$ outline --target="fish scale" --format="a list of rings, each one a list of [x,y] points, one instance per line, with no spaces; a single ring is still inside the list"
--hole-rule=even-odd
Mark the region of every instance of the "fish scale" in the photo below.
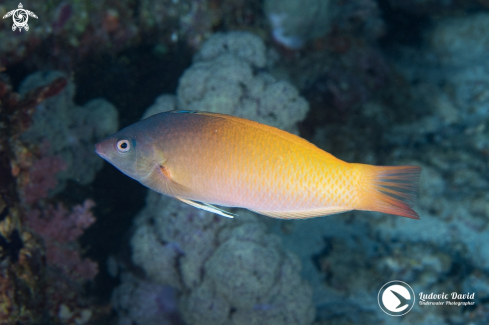
[[[263,133],[248,133],[237,141],[226,141],[227,137],[236,139],[235,134],[240,133],[246,133],[239,127],[228,126],[221,130],[221,140],[210,148],[200,147],[202,151],[220,156],[220,158],[227,157],[228,161],[241,160],[237,157],[247,157],[246,162],[240,164],[241,168],[238,174],[246,176],[239,183],[241,188],[235,192],[231,188],[226,191],[226,197],[222,197],[221,204],[228,205],[226,201],[234,193],[234,204],[246,205],[259,210],[270,208],[291,208],[306,209],[311,207],[318,208],[323,206],[344,203],[344,199],[340,196],[334,196],[328,189],[333,189],[338,186],[338,179],[346,176],[342,173],[338,173],[336,169],[332,168],[331,176],[336,173],[335,182],[323,184],[319,183],[320,175],[327,173],[326,169],[327,163],[321,164],[317,157],[318,153],[310,152],[315,148],[320,154],[325,153],[314,147],[303,148],[299,147],[291,150],[289,141],[277,136],[267,150],[260,150],[268,141]],[[219,168],[215,168],[211,173],[205,175],[214,179],[218,179],[217,183],[223,184],[227,182],[230,175]],[[218,121],[216,125],[210,123],[207,127],[208,131],[217,128],[223,128]],[[245,154],[241,152],[247,148],[255,148]],[[280,186],[284,181],[289,183],[289,186]],[[318,189],[311,193],[310,188]],[[197,200],[203,198],[193,197]],[[206,156],[204,161],[209,161]],[[294,206],[287,203],[292,202]],[[218,196],[213,197],[218,200]]]
[[[228,216],[226,212],[209,205],[214,204],[225,206],[246,208],[275,218],[308,218],[354,210],[378,211],[413,218],[419,218],[411,208],[415,200],[420,169],[416,166],[383,167],[344,162],[296,135],[262,124],[241,118],[220,114],[193,111],[160,113],[127,127],[96,145],[97,153],[129,176],[160,193],[172,196],[194,206]],[[116,146],[123,140],[136,146],[123,152]]]

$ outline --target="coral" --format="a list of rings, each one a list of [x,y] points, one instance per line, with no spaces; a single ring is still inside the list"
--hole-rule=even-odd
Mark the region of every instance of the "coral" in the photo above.
[[[458,247],[436,246],[428,242],[396,242],[389,239],[373,241],[363,241],[363,245],[356,245],[345,239],[326,237],[324,251],[316,256],[317,267],[321,270],[325,287],[330,291],[329,296],[345,297],[353,312],[344,314],[340,310],[335,313],[331,311],[331,304],[324,304],[318,312],[320,319],[325,319],[319,324],[328,324],[327,318],[345,322],[350,320],[352,324],[360,320],[354,310],[363,311],[363,315],[368,309],[372,323],[377,323],[382,319],[376,311],[374,303],[369,308],[369,296],[373,296],[386,279],[401,279],[411,285],[417,294],[421,292],[452,292],[465,290],[460,287],[459,278],[468,276],[470,266],[461,264],[469,261],[460,261],[460,256],[465,253],[463,248]],[[429,313],[414,307],[410,314],[409,320],[403,320],[411,324],[425,323],[437,318],[436,324],[442,319],[455,321],[460,311],[455,310],[435,311]],[[351,277],[350,267],[356,268],[355,277]],[[366,268],[364,259],[369,259]],[[360,293],[358,288],[362,288],[364,292]]]
[[[165,0],[121,1],[105,0],[94,3],[88,0],[67,1],[53,0],[46,4],[36,3],[25,4],[25,8],[35,13],[39,18],[29,20],[29,32],[12,32],[12,18],[0,21],[0,65],[6,66],[19,62],[27,57],[41,68],[46,66],[46,62],[58,69],[72,69],[81,60],[95,53],[115,54],[137,44],[142,40],[150,40],[154,45],[155,52],[164,53],[177,48],[181,41],[193,48],[198,48],[217,26],[224,24],[229,30],[253,24],[259,15],[254,12],[259,8],[256,2],[235,0],[223,2],[212,0]],[[0,8],[0,17],[9,11],[17,8],[17,4],[12,3],[6,4],[1,3]]]
[[[181,294],[179,309],[186,324],[311,324],[314,314],[314,310],[311,304],[311,290],[299,276],[300,263],[294,255],[284,251],[278,238],[267,234],[264,225],[248,212],[242,210],[238,219],[230,220],[181,204],[177,201],[151,191],[148,195],[146,208],[140,213],[135,222],[136,229],[131,241],[133,262],[144,270],[149,280],[159,285],[167,285],[178,289]]]
[[[331,26],[331,17],[335,14],[331,11],[335,10],[330,0],[325,1],[311,0],[302,1],[292,0],[267,0],[264,5],[266,13],[272,26],[272,33],[275,40],[289,48],[294,49],[301,48],[306,40],[322,36],[330,30]]]
[[[42,237],[46,246],[46,256],[48,265],[60,269],[62,273],[74,280],[93,280],[98,271],[97,264],[88,259],[81,259],[76,241],[90,225],[96,221],[90,210],[94,205],[94,201],[86,200],[82,205],[74,206],[71,212],[67,211],[60,203],[56,208],[48,207],[42,211],[36,210],[31,210],[27,215],[27,225]]]
[[[228,316],[227,312],[232,305],[236,310],[230,318],[230,324],[308,324],[312,321],[314,313],[312,306],[308,302],[311,296],[310,288],[306,286],[297,275],[300,271],[300,263],[295,256],[287,252],[283,253],[278,238],[265,235],[263,227],[259,224],[248,223],[232,229],[224,229],[220,234],[219,239],[223,241],[212,256],[206,261],[204,268],[206,278],[189,296],[183,298],[183,315],[191,324],[198,323],[199,319],[215,319],[217,323],[224,323]],[[205,307],[213,304],[216,304],[216,312]]]
[[[26,182],[25,186],[22,187],[21,192],[24,199],[25,203],[30,204],[36,203],[40,199],[48,197],[48,191],[55,189],[58,183],[56,177],[59,172],[64,170],[68,167],[62,158],[55,156],[46,156],[32,162],[33,163],[27,173],[29,179]]]
[[[106,49],[119,50],[134,43],[137,36],[138,31],[129,6],[114,3],[110,1],[103,1],[95,4],[88,1],[75,1],[69,2],[57,0],[46,4],[40,4],[36,3],[26,4],[25,8],[35,13],[40,18],[36,19],[29,19],[29,32],[12,32],[12,19],[4,19],[0,27],[0,55],[2,63],[11,63],[22,59],[43,45],[49,40],[50,45],[48,51],[52,57],[70,65],[70,61],[75,61],[79,57],[98,49]],[[7,12],[15,8],[2,5],[0,11],[2,16]]]
[[[364,41],[371,42],[376,40],[385,34],[385,25],[382,17],[384,13],[380,10],[378,2],[373,0],[336,0],[333,5],[336,12],[332,22],[334,30],[333,34],[341,35],[347,39],[354,38],[363,39]]]
[[[346,161],[383,165],[417,165],[422,168],[419,193],[416,208],[421,218],[418,223],[390,216],[364,212],[356,212],[298,223],[271,220],[272,230],[283,238],[284,245],[301,258],[303,273],[314,289],[318,324],[393,323],[379,309],[375,298],[381,285],[396,279],[408,282],[417,294],[421,292],[475,292],[475,306],[471,308],[423,308],[417,305],[398,323],[411,324],[463,324],[467,323],[482,324],[487,322],[487,297],[489,254],[486,235],[489,222],[489,181],[487,177],[488,147],[488,124],[487,88],[489,71],[484,53],[485,39],[483,34],[486,24],[481,17],[486,14],[479,13],[463,17],[439,19],[426,33],[428,41],[416,48],[403,46],[391,57],[387,56],[390,68],[402,82],[389,95],[389,100],[379,96],[371,96],[360,102],[354,114],[348,113],[340,122],[333,119],[325,120],[325,125],[317,127],[311,142]]]
[[[119,314],[118,325],[170,325],[183,324],[177,312],[177,297],[176,290],[169,286],[160,285],[139,279],[127,272],[122,274],[122,284],[113,291],[112,296],[113,307]]]
[[[308,41],[327,36],[327,34],[342,35],[347,38],[359,37],[369,40],[375,40],[384,33],[384,26],[377,3],[372,0],[308,0],[304,1],[294,0],[265,0],[264,8],[271,25],[273,37],[275,41],[289,49],[296,50],[304,47]]]
[[[45,311],[44,317],[46,320],[49,316],[50,324],[77,325],[90,324],[100,322],[104,323],[106,316],[110,311],[110,307],[97,305],[81,297],[82,292],[79,283],[76,284],[67,280],[58,273],[48,271],[47,277],[49,285],[45,287],[45,293],[47,298],[44,302]]]
[[[203,0],[191,1],[186,0],[178,1],[172,1],[168,0],[164,1],[145,0],[141,2],[140,16],[142,23],[142,27],[150,30],[156,28],[163,30],[173,27],[172,36],[175,40],[181,38],[186,40],[189,45],[198,48],[202,41],[212,33],[212,28],[220,22],[222,13],[212,5],[212,1]]]
[[[331,31],[323,36],[311,39],[302,51],[289,51],[278,48],[277,53],[282,54],[276,58],[270,69],[274,75],[284,77],[298,87],[309,102],[312,111],[319,111],[308,115],[314,115],[313,123],[330,121],[333,115],[339,115],[346,110],[357,109],[371,99],[383,93],[386,87],[391,83],[392,73],[385,55],[378,47],[378,41],[385,31],[380,9],[376,2],[371,0],[332,0],[330,4],[332,10],[329,24]],[[338,108],[336,112],[330,108]],[[307,120],[305,124],[311,123]]]
[[[308,104],[299,94],[296,88],[286,81],[277,80],[268,73],[257,71],[266,67],[266,49],[262,41],[255,35],[244,32],[231,32],[226,34],[215,34],[203,44],[201,49],[194,57],[194,63],[180,78],[176,98],[171,95],[163,95],[157,98],[154,104],[144,113],[143,118],[161,112],[175,109],[188,110],[199,110],[233,115],[250,119],[266,124],[297,133],[296,124],[307,116]]]
[[[76,207],[68,221],[61,218],[69,213],[62,208],[43,207],[45,203],[42,199],[50,188],[54,187],[56,182],[53,176],[63,165],[60,159],[47,153],[47,143],[31,144],[20,140],[22,133],[32,125],[32,118],[36,109],[46,98],[60,94],[67,84],[66,78],[58,78],[49,83],[33,89],[22,96],[12,92],[10,85],[0,77],[0,148],[0,226],[0,324],[35,324],[42,323],[65,324],[84,324],[91,320],[98,320],[109,312],[106,306],[89,305],[83,297],[80,282],[69,278],[66,273],[81,280],[83,276],[92,278],[96,271],[96,264],[89,261],[81,262],[76,244],[72,242],[63,244],[53,241],[48,243],[52,246],[46,257],[47,241],[40,235],[34,235],[26,224],[27,213],[45,235],[52,233],[51,225],[43,223],[39,218],[43,212],[32,210],[32,206],[49,212],[51,217],[57,214],[57,219],[64,223],[70,229],[53,228],[59,230],[52,236],[73,239],[80,233],[80,229],[89,225],[91,215],[88,210],[91,204],[88,200],[83,207]],[[46,267],[46,260],[52,264],[65,265],[68,269],[64,273],[58,268]],[[57,252],[57,256],[52,255]]]
[[[452,92],[446,94],[452,96],[452,101],[456,110],[454,118],[457,122],[463,120],[468,126],[476,129],[488,115],[489,103],[489,93],[488,89],[489,83],[489,65],[485,59],[486,52],[485,51],[476,59],[474,57],[474,63],[470,66],[453,72],[453,75],[447,79],[447,88],[451,88]],[[470,134],[484,133],[484,130],[473,130]],[[476,60],[482,60],[480,64],[475,64]]]
[[[214,34],[202,47],[202,51],[197,54],[194,59],[195,63],[183,74],[179,81],[179,86],[177,91],[178,109],[193,110],[200,110],[228,114],[250,119],[290,131],[294,131],[296,123],[304,118],[308,110],[308,104],[299,94],[295,87],[286,81],[278,81],[272,76],[265,72],[258,72],[266,65],[265,52],[265,47],[259,38],[248,33],[240,32],[231,32],[226,34]]]
[[[177,108],[176,99],[174,95],[165,94],[158,97],[153,105],[146,109],[141,119],[144,119],[155,114],[167,111],[176,110]]]
[[[476,10],[488,0],[388,0],[266,1],[164,0],[73,2],[57,1],[24,5],[40,17],[29,21],[31,31],[12,34],[10,19],[0,22],[0,62],[10,68],[19,58],[30,57],[21,67],[30,71],[37,65],[47,69],[46,58],[66,68],[90,52],[113,54],[141,40],[144,53],[171,53],[179,46],[200,49],[179,84],[177,96],[161,95],[144,116],[170,109],[206,110],[242,116],[295,132],[309,107],[294,86],[311,91],[310,123],[299,127],[316,145],[347,161],[387,165],[414,164],[422,167],[417,207],[422,220],[417,222],[374,213],[357,212],[300,222],[266,220],[274,234],[256,217],[244,211],[233,221],[214,216],[150,192],[146,208],[137,216],[131,241],[133,267],[125,271],[112,299],[120,324],[182,324],[179,312],[188,324],[310,324],[316,307],[315,324],[403,324],[487,324],[489,319],[489,250],[486,243],[489,220],[488,168],[489,142],[488,14]],[[98,100],[80,107],[73,104],[74,85],[64,74],[40,73],[23,82],[21,96],[14,94],[1,76],[0,85],[0,324],[58,323],[75,324],[94,322],[101,309],[81,298],[82,284],[97,272],[94,262],[82,259],[77,239],[91,222],[90,203],[70,209],[61,206],[55,196],[69,180],[89,185],[101,163],[91,144],[117,128],[114,108]],[[409,282],[416,292],[476,292],[476,305],[472,308],[431,309],[415,306],[407,317],[393,319],[380,312],[375,298],[381,285],[395,278]],[[243,31],[211,35],[214,30],[252,30],[267,40],[262,11],[269,16],[274,39],[289,47],[304,46],[300,52],[274,48],[282,57],[283,71],[271,66],[270,53],[259,38]],[[395,20],[410,19],[401,33],[416,34],[426,26],[425,41],[410,47],[384,39],[381,47],[375,44],[383,30],[378,3],[382,8],[389,33],[400,28]],[[15,8],[0,4],[0,16]],[[26,222],[37,232],[38,236],[26,230]],[[292,76],[281,82],[279,75]]]
[[[215,249],[215,237],[218,230],[224,226],[225,219],[214,217],[210,217],[202,211],[183,207],[180,202],[168,199],[160,194],[149,192],[147,199],[146,209],[140,213],[140,217],[135,220],[135,232],[131,242],[133,249],[133,262],[144,269],[149,279],[154,282],[179,288],[188,287],[194,287],[200,280],[200,269],[202,265],[209,257]],[[168,266],[178,264],[181,271]],[[147,222],[154,222],[154,227]],[[161,245],[154,244],[161,241]]]
[[[46,296],[43,284],[43,276],[45,268],[44,257],[44,249],[41,241],[26,230],[23,224],[25,210],[18,194],[19,189],[16,177],[25,173],[19,166],[25,166],[24,157],[30,157],[30,150],[19,139],[21,133],[30,126],[33,112],[36,105],[48,97],[56,94],[66,86],[66,80],[58,79],[49,84],[33,90],[21,99],[17,93],[12,92],[12,87],[0,74],[0,140],[0,284],[0,325],[17,323],[28,324],[39,323],[43,314],[43,308]]]
[[[446,0],[388,0],[391,7],[399,12],[406,13],[419,17],[424,15],[426,16],[430,15],[434,17],[440,17],[441,15],[448,16],[455,14],[458,15],[465,10],[470,10],[476,7],[476,1],[483,5],[487,6],[488,4],[487,0],[468,0],[470,1]]]
[[[73,103],[75,85],[70,81],[63,91],[57,95],[39,104],[33,116],[33,125],[22,134],[22,140],[34,145],[39,145],[47,141],[50,145],[45,151],[44,156],[57,156],[66,163],[66,169],[59,171],[56,175],[59,184],[52,193],[58,192],[64,188],[67,180],[73,180],[84,185],[90,183],[94,178],[97,171],[101,168],[103,163],[93,152],[93,145],[98,141],[108,135],[117,131],[118,126],[117,119],[117,109],[103,99],[94,99],[80,108]],[[48,83],[55,79],[64,75],[59,72],[38,72],[26,78],[20,88],[20,93],[26,95],[30,90]],[[37,168],[34,164],[32,168]]]
[[[471,65],[476,61],[483,64],[485,56],[489,50],[489,14],[483,12],[477,14],[446,18],[440,21],[430,30],[426,33],[425,37],[430,44],[433,52],[437,55],[437,59],[444,64]]]
[[[388,82],[391,72],[385,59],[381,53],[377,50],[369,48],[364,48],[360,49],[352,49],[346,53],[342,54],[340,60],[336,61],[326,70],[327,72],[317,77],[313,84],[309,87],[308,92],[314,94],[314,98],[311,99],[311,106],[316,105],[324,106],[342,111],[356,108],[361,105],[368,103],[375,93],[384,89]]]
[[[204,43],[194,58],[194,62],[211,61],[222,55],[229,54],[247,63],[254,68],[263,68],[266,64],[266,49],[262,40],[255,35],[247,32],[234,32],[230,33],[216,33]]]

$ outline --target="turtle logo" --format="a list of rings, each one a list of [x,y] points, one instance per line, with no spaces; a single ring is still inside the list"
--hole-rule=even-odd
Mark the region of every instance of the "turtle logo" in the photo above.
[[[13,16],[13,23],[12,30],[14,31],[18,28],[21,33],[23,27],[27,32],[29,29],[29,27],[27,23],[28,21],[28,17],[30,16],[34,18],[38,19],[37,15],[30,11],[23,9],[23,7],[22,3],[19,3],[18,8],[9,12],[3,16],[3,19]]]

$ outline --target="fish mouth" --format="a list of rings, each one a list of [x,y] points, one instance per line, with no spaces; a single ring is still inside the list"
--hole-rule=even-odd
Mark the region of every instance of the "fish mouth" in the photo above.
[[[96,145],[95,143],[95,152],[101,157],[106,160],[108,159],[107,155],[103,153],[103,151],[101,143],[97,143]]]

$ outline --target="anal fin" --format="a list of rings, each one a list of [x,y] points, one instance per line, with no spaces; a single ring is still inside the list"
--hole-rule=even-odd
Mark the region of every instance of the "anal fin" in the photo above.
[[[274,218],[281,219],[304,219],[324,216],[336,214],[350,211],[353,209],[349,208],[333,207],[318,209],[313,210],[295,211],[282,211],[284,212],[276,211],[265,211],[251,210],[251,211],[267,216]]]
[[[218,208],[212,205],[205,203],[201,203],[186,199],[185,199],[178,197],[174,197],[177,199],[181,201],[182,202],[197,208],[210,212],[229,218],[233,218],[237,215]]]

